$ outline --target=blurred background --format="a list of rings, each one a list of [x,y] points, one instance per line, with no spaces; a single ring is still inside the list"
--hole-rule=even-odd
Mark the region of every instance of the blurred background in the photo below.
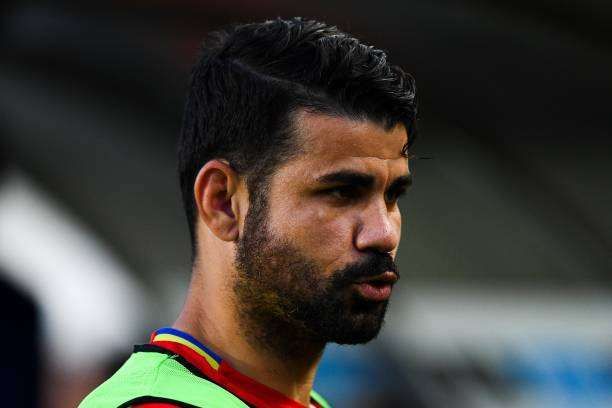
[[[422,158],[411,161],[415,184],[401,204],[405,221],[398,263],[404,277],[395,291],[385,328],[377,340],[364,347],[328,347],[315,387],[337,407],[498,407],[612,407],[612,159],[612,3],[600,0],[499,0],[311,1],[293,4],[279,0],[161,1],[90,2],[62,1],[4,2],[0,22],[0,291],[4,360],[0,367],[0,382],[6,407],[71,407],[115,370],[136,343],[144,343],[153,329],[172,323],[182,305],[190,273],[188,232],[181,205],[175,166],[175,147],[190,68],[205,33],[229,23],[298,15],[325,20],[389,52],[391,60],[416,76],[420,102],[420,136],[412,153]]]

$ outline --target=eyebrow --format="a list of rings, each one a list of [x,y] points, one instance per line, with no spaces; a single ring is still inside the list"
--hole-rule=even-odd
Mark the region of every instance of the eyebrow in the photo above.
[[[349,170],[342,170],[326,174],[317,178],[316,181],[323,184],[348,184],[367,189],[373,186],[375,182],[375,177],[371,175]],[[412,175],[410,174],[400,176],[395,179],[388,188],[387,191],[393,191],[397,189],[410,186],[412,183]]]
[[[316,179],[319,183],[326,184],[348,184],[353,185],[364,188],[368,188],[374,186],[375,179],[373,176],[366,174],[349,170],[341,170],[335,172],[329,173],[319,177]]]
[[[409,173],[406,175],[404,175],[397,178],[392,182],[388,189],[388,191],[392,191],[399,188],[403,188],[411,186],[413,181],[412,175],[413,174]]]

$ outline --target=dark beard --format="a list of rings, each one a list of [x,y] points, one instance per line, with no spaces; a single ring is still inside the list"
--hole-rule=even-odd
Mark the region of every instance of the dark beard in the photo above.
[[[343,344],[356,344],[368,342],[377,336],[382,326],[388,302],[372,302],[360,297],[351,286],[357,279],[371,277],[390,271],[398,272],[391,255],[370,251],[362,262],[351,264],[334,272],[331,277],[326,277],[316,262],[306,257],[291,243],[271,235],[267,226],[267,207],[265,197],[253,198],[253,203],[247,215],[242,238],[238,241],[235,262],[238,274],[234,287],[241,324],[249,341],[264,349],[284,357],[298,357],[304,353],[304,348],[310,346],[321,346],[328,342]]]

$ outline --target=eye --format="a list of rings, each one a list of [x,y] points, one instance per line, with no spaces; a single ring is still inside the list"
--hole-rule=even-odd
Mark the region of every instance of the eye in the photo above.
[[[323,191],[324,194],[334,199],[341,201],[349,201],[354,200],[360,197],[361,193],[359,188],[352,186],[335,186],[337,187],[330,188]]]
[[[406,194],[407,190],[405,187],[401,187],[392,191],[390,191],[386,194],[386,198],[387,202],[394,204],[403,196]]]

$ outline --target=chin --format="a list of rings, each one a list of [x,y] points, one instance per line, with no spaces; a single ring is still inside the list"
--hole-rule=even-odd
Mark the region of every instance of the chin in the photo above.
[[[333,326],[328,327],[328,342],[347,345],[362,344],[366,343],[376,338],[384,325],[384,318],[387,306],[387,301],[381,303],[360,305],[359,310],[354,310],[347,316],[346,314],[341,318],[337,320]]]
[[[331,342],[343,345],[351,345],[364,344],[369,342],[377,337],[382,327],[382,324],[374,327],[369,327],[364,329],[345,332],[338,336],[333,340]]]

